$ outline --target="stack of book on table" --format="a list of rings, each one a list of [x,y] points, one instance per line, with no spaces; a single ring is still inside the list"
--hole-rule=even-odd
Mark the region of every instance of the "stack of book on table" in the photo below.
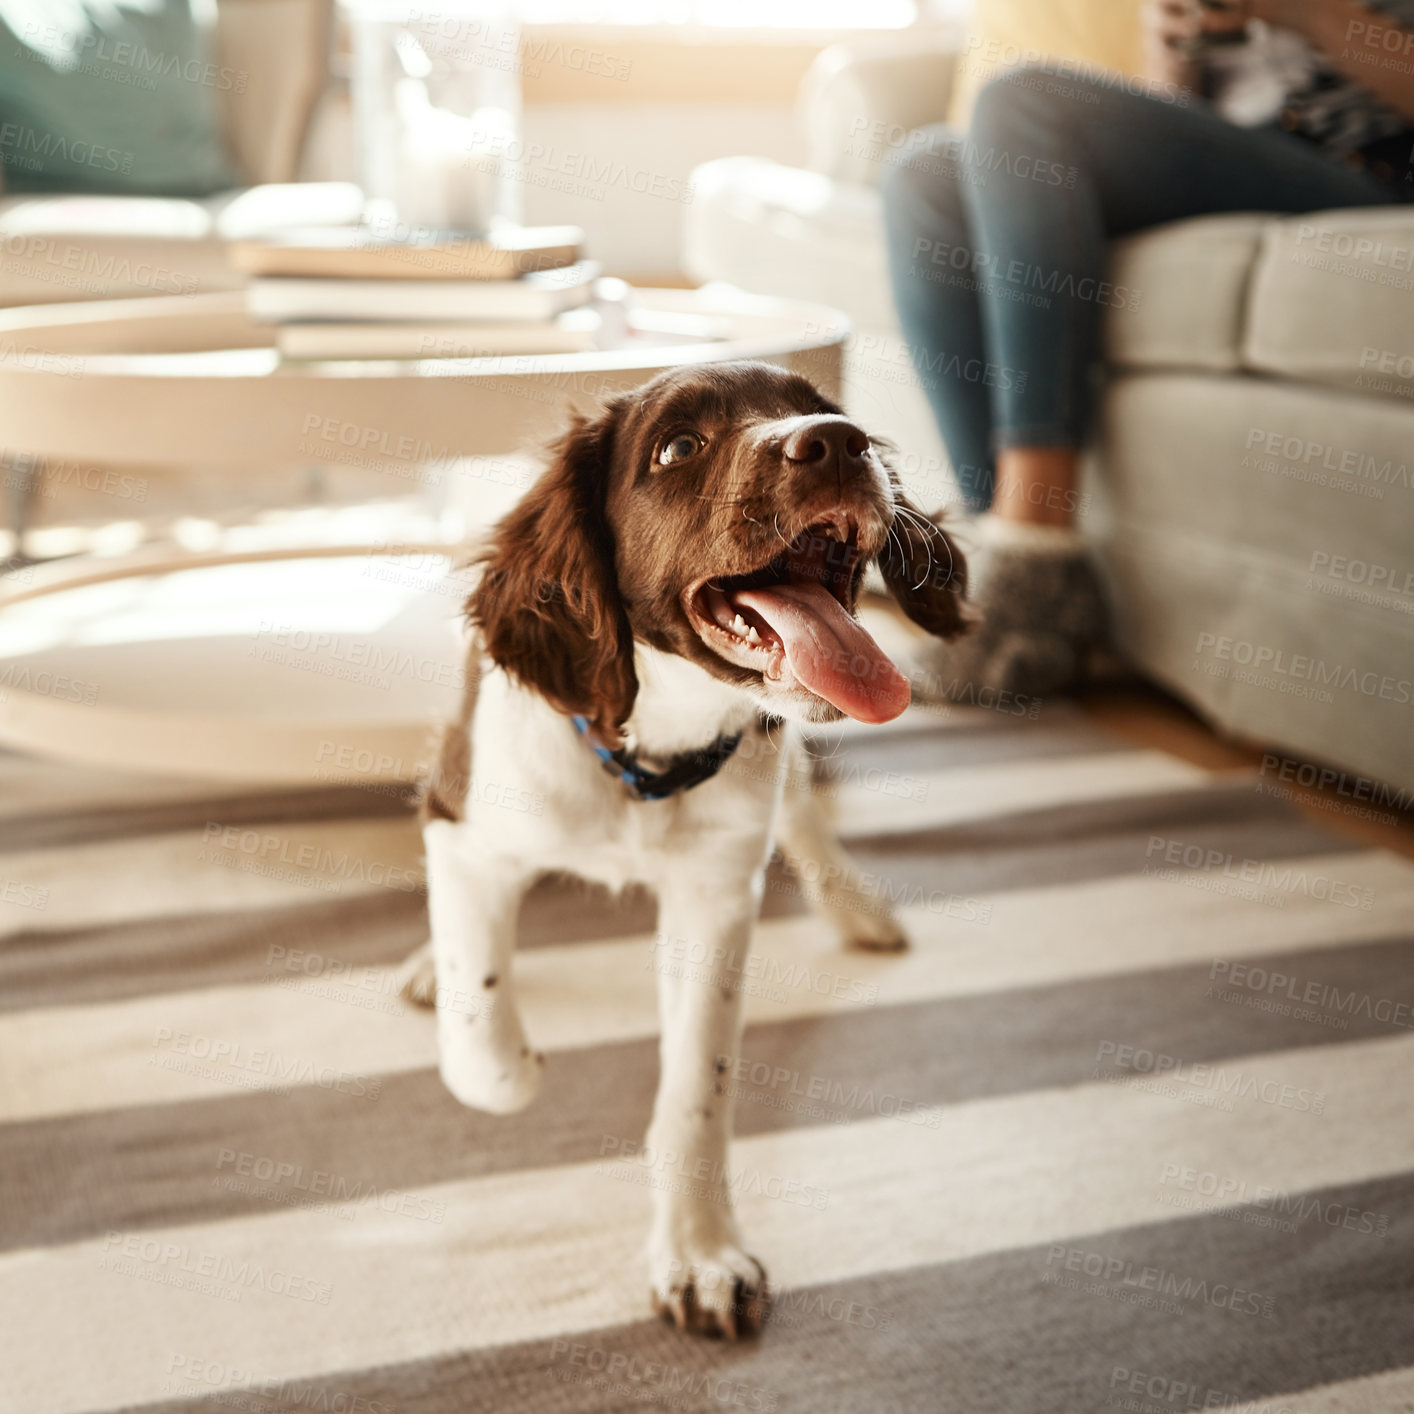
[[[598,317],[589,306],[598,267],[582,258],[583,231],[576,227],[517,228],[481,238],[449,234],[402,240],[381,238],[366,228],[331,227],[284,234],[275,239],[236,241],[229,254],[234,265],[251,277],[246,294],[248,314],[258,322],[275,324],[275,344],[285,360],[406,359],[461,358],[576,351],[596,347]]]

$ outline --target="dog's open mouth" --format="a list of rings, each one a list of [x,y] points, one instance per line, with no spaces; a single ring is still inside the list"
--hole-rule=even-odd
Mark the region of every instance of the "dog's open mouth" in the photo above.
[[[785,690],[806,689],[857,720],[876,723],[893,719],[907,707],[911,695],[908,681],[852,613],[865,558],[859,549],[857,526],[843,516],[820,521],[796,536],[783,551],[753,573],[702,580],[684,596],[692,625],[707,646],[727,661],[760,673],[769,685]]]

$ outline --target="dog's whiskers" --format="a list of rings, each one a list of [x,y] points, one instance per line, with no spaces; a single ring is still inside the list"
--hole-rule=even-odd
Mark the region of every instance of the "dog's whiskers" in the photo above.
[[[821,753],[813,750],[814,743],[808,738],[802,737],[801,742],[802,753],[811,761],[823,761],[832,760],[838,757],[843,747],[843,738],[838,736],[834,740],[833,748],[827,753]]]
[[[927,553],[927,559],[921,578],[911,588],[916,591],[928,581],[935,563],[933,543],[938,536],[936,526],[920,513],[905,505],[900,505],[895,507],[895,520],[902,519],[904,524],[921,532],[919,536]],[[902,553],[903,547],[900,541],[900,555],[906,564],[907,556]],[[890,534],[894,533],[896,527],[890,526]],[[949,564],[949,578],[953,567]]]

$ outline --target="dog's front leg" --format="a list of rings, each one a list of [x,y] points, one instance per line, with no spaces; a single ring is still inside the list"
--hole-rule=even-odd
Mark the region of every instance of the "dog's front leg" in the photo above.
[[[526,884],[526,873],[511,862],[488,857],[466,825],[435,819],[424,826],[432,952],[435,960],[439,1069],[445,1085],[462,1104],[496,1113],[510,1113],[526,1107],[538,1091],[545,1058],[526,1042],[513,982],[512,965],[520,900]]]
[[[862,885],[862,872],[858,864],[841,845],[820,799],[813,794],[807,775],[788,784],[777,820],[777,839],[782,852],[799,879],[807,902],[817,914],[828,920],[845,946],[877,951],[894,951],[908,947],[907,936],[888,907],[869,897]]]
[[[733,1108],[727,1082],[741,1042],[741,993],[752,927],[760,904],[760,870],[743,878],[738,889],[731,878],[700,878],[703,860],[693,857],[694,879],[673,878],[660,888],[658,987],[661,1032],[659,1085],[647,1147],[653,1174],[654,1216],[648,1251],[655,1307],[682,1328],[731,1337],[760,1330],[769,1296],[764,1269],[742,1246],[733,1211],[728,1156]]]

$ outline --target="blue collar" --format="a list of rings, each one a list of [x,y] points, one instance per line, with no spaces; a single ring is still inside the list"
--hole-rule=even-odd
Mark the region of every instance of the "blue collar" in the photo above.
[[[612,751],[598,742],[586,717],[577,714],[571,718],[576,729],[594,752],[607,772],[622,781],[629,795],[638,801],[658,801],[694,787],[712,778],[735,752],[743,734],[720,737],[703,749],[676,754],[662,772],[650,771],[639,764],[636,756],[622,749]]]

